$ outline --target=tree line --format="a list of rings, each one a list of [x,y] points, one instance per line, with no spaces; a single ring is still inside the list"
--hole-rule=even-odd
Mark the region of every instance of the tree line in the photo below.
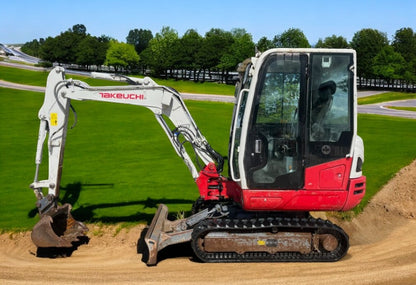
[[[22,47],[23,52],[37,57],[43,60],[44,64],[56,63],[61,64],[76,64],[85,69],[98,69],[102,66],[112,67],[116,72],[149,73],[153,76],[160,77],[203,81],[207,78],[212,77],[213,72],[220,75],[220,81],[226,81],[230,78],[228,72],[235,71],[239,63],[245,59],[254,55],[256,51],[264,51],[268,49],[277,47],[286,48],[309,48],[311,45],[301,29],[291,28],[271,38],[263,37],[255,44],[251,35],[244,29],[238,28],[227,31],[214,27],[202,36],[194,29],[187,30],[181,38],[175,30],[169,27],[164,27],[154,35],[150,30],[140,29],[130,30],[126,38],[126,42],[121,42],[104,35],[98,37],[88,34],[85,25],[78,24],[55,37],[36,39],[26,43]],[[350,43],[344,37],[333,35],[319,40],[313,47],[320,48],[352,48],[356,50],[358,63],[358,76],[365,79],[380,78],[389,82],[396,80],[402,80],[412,83],[416,83],[416,34],[409,26],[396,31],[391,42],[384,33],[375,29],[363,29],[355,33]]]

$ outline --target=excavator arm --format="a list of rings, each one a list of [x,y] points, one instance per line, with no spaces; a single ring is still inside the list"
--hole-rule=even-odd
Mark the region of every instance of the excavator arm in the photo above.
[[[40,125],[35,162],[36,166],[34,181],[31,186],[38,200],[37,205],[41,219],[32,232],[32,239],[38,247],[71,247],[73,241],[77,241],[77,236],[82,236],[88,229],[80,222],[75,221],[70,214],[71,205],[58,206],[59,190],[63,161],[69,113],[71,109],[71,100],[88,100],[135,105],[145,107],[152,111],[171,143],[177,154],[181,157],[191,173],[192,177],[196,180],[199,175],[199,170],[185,148],[184,143],[189,142],[197,156],[195,162],[201,161],[203,166],[213,163],[217,164],[216,169],[220,172],[223,165],[223,157],[211,147],[196,125],[178,92],[171,88],[159,85],[149,78],[141,79],[129,77],[117,77],[113,75],[101,73],[92,73],[94,77],[117,80],[118,79],[124,80],[135,85],[96,87],[92,87],[84,82],[65,78],[65,72],[63,68],[57,66],[48,76],[44,102],[39,112]],[[39,169],[42,162],[42,152],[47,137],[48,161],[48,178],[44,180],[39,180]],[[59,231],[55,230],[58,217],[60,223],[65,225]],[[175,127],[172,131],[166,122],[167,117]],[[45,196],[43,188],[48,189]],[[61,218],[67,216],[67,220]]]

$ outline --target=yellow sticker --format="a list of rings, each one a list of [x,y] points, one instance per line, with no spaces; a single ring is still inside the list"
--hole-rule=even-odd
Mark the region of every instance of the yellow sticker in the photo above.
[[[50,116],[50,120],[51,126],[57,126],[58,124],[58,114],[56,113],[51,113]]]
[[[257,243],[258,245],[263,246],[267,243],[263,240],[258,240]]]

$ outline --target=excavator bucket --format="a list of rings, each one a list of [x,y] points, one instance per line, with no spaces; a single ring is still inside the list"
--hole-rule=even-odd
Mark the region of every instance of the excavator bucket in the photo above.
[[[72,208],[70,204],[65,204],[63,205],[51,210],[46,214],[43,215],[38,223],[33,228],[31,236],[33,242],[37,247],[44,248],[68,248],[73,247],[73,242],[79,241],[79,238],[85,235],[88,229],[83,223],[75,220],[72,216],[70,212]]]

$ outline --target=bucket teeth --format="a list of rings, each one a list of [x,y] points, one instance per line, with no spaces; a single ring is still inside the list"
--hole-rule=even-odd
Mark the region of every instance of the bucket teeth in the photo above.
[[[53,247],[57,247],[59,248],[64,247],[68,248],[73,246],[73,242],[79,241],[79,237],[84,236],[89,229],[81,222],[75,220],[70,213],[72,207],[67,203],[48,212],[48,214],[43,215],[38,223],[34,227],[31,236],[33,243],[38,247],[44,248]]]

